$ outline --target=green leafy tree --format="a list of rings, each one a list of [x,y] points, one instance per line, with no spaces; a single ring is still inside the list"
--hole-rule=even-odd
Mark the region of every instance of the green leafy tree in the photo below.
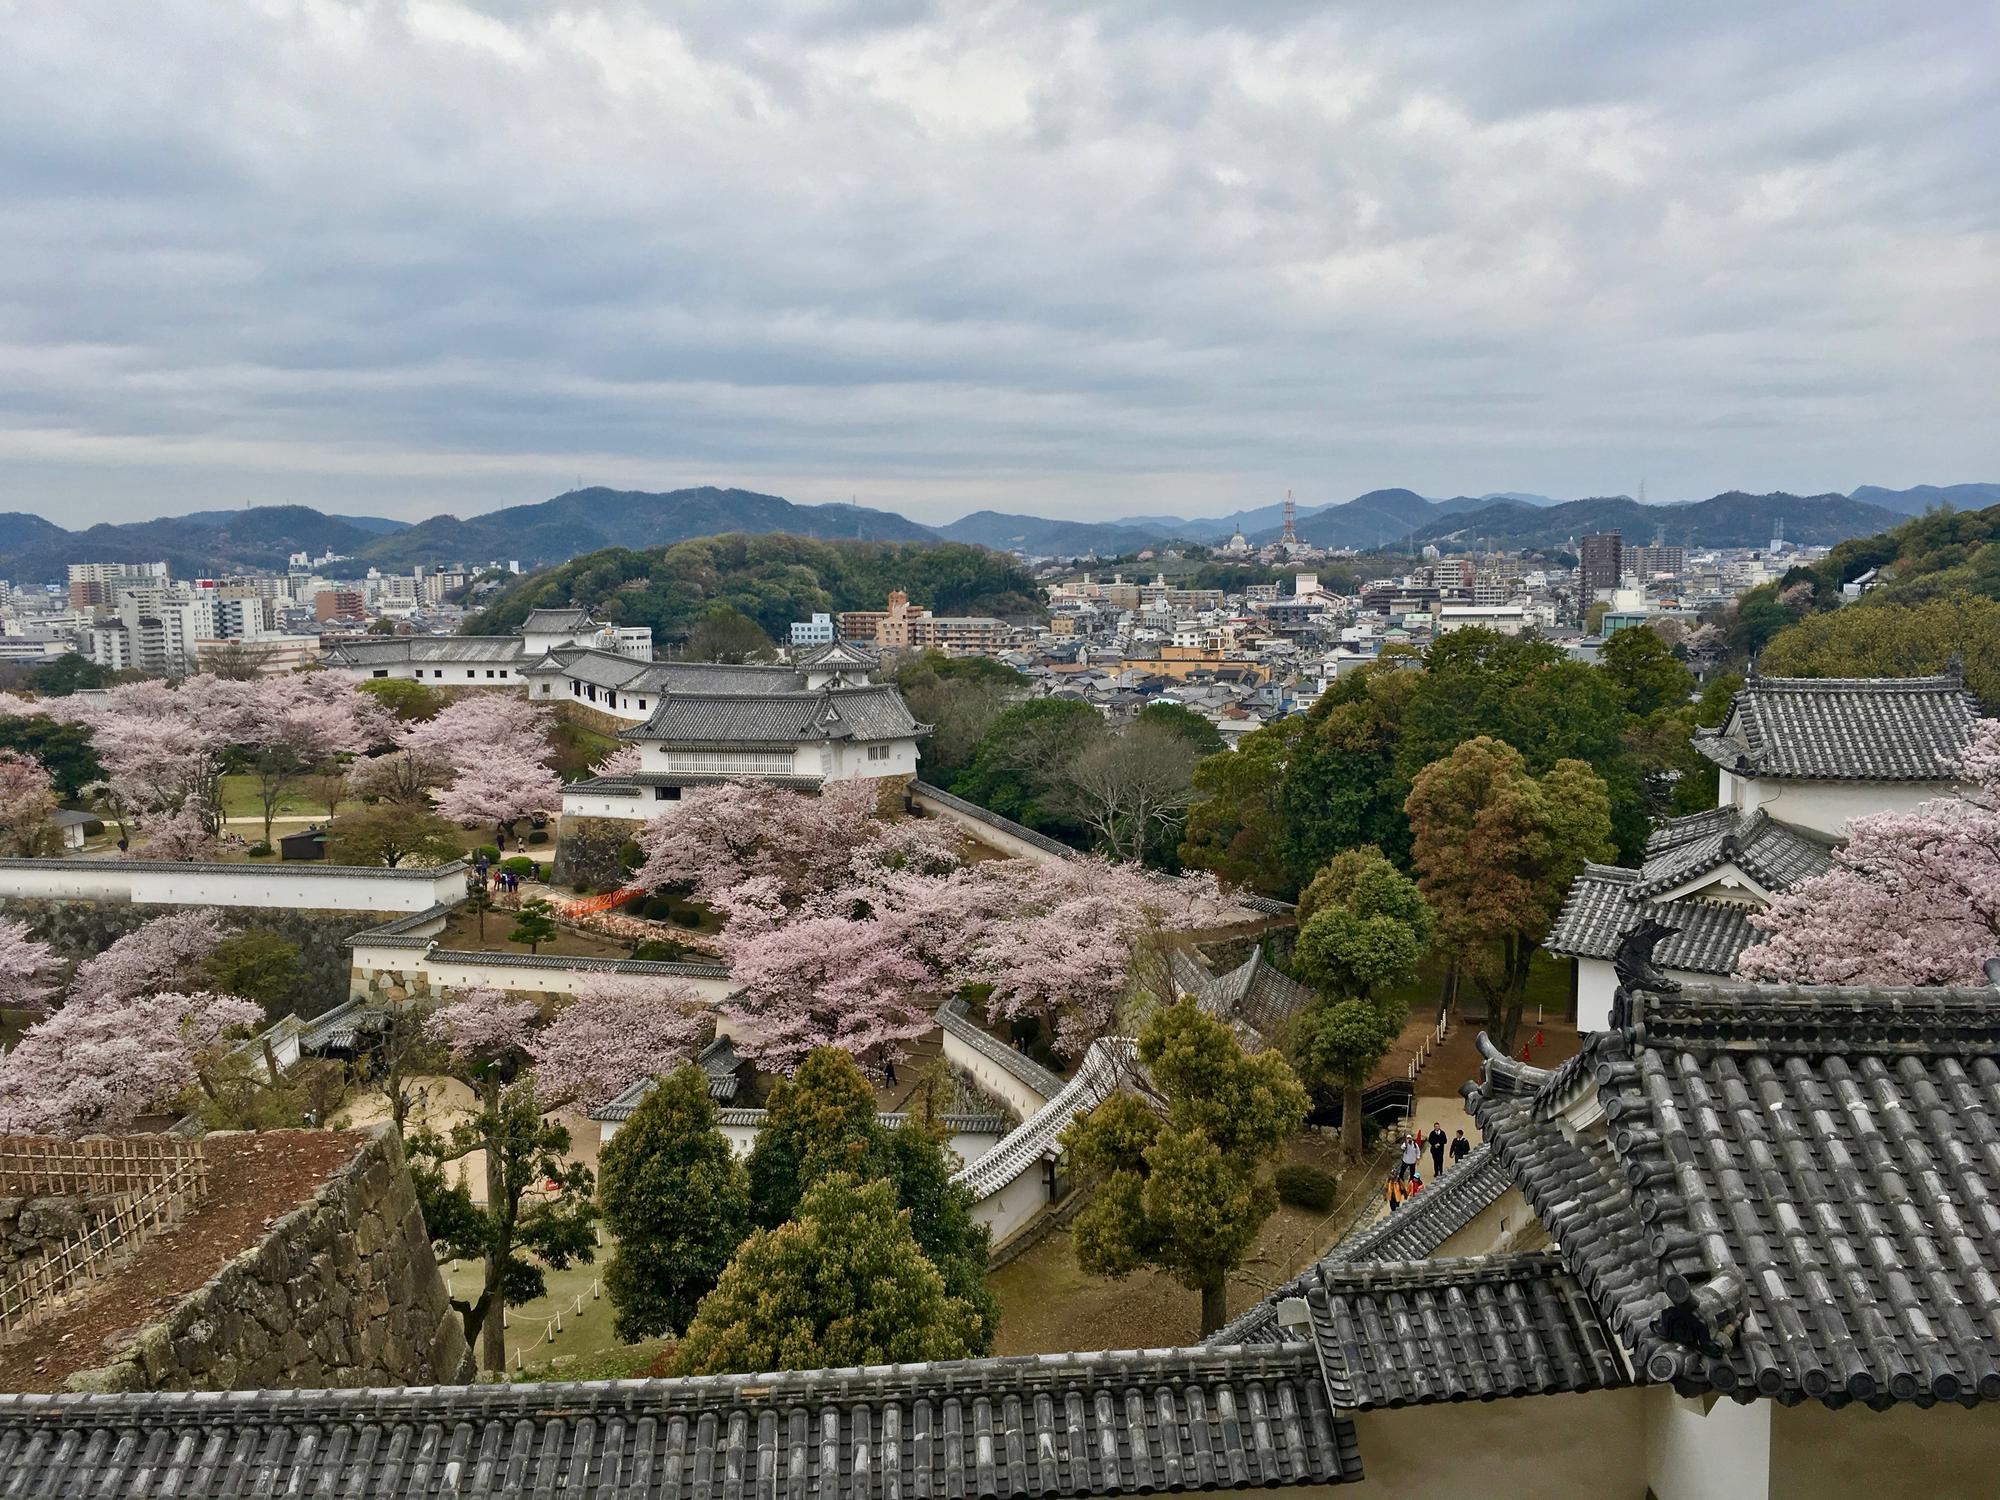
[[[994,720],[1013,700],[1027,695],[1028,681],[1024,676],[1001,663],[980,657],[951,658],[933,650],[898,667],[895,680],[915,718],[934,727],[921,748],[925,779],[947,786],[963,773]]]
[[[1178,855],[1185,866],[1211,871],[1223,881],[1274,895],[1286,895],[1297,888],[1281,856],[1282,799],[1292,745],[1307,728],[1304,718],[1289,717],[1245,735],[1235,751],[1210,755],[1196,764],[1192,776],[1194,799],[1189,810]]]
[[[509,941],[529,944],[532,954],[538,951],[539,943],[555,938],[558,930],[549,902],[536,897],[524,903],[517,913],[517,919],[509,934]]]
[[[1316,989],[1319,998],[1302,1018],[1293,1052],[1301,1077],[1314,1088],[1339,1088],[1343,1094],[1343,1146],[1353,1157],[1360,1154],[1362,1093],[1371,1071],[1395,1042],[1408,1011],[1381,993],[1414,978],[1434,933],[1434,917],[1416,884],[1373,848],[1346,851],[1331,861],[1300,896],[1300,926],[1292,963],[1295,974]]]
[[[1759,669],[1769,675],[1810,677],[1927,675],[1941,672],[1956,658],[1963,668],[1968,688],[1985,706],[2000,707],[2000,599],[1962,592],[1913,604],[1877,603],[1871,596],[1848,608],[1807,618],[1774,637],[1758,659]]]
[[[1407,1008],[1386,997],[1374,998],[1321,994],[1300,1014],[1293,1033],[1291,1051],[1297,1074],[1310,1089],[1337,1091],[1342,1095],[1342,1148],[1351,1159],[1359,1159],[1363,1148],[1362,1097],[1374,1069],[1389,1052],[1407,1019]]]
[[[1587,861],[1608,858],[1612,852],[1609,797],[1603,780],[1583,761],[1565,760],[1537,779],[1517,749],[1485,736],[1466,742],[1419,774],[1408,803],[1420,886],[1460,967],[1482,994],[1503,1046],[1510,1046],[1517,1030],[1531,962],[1559,909],[1567,886]]]
[[[223,939],[211,952],[203,967],[209,986],[219,993],[236,995],[259,1002],[272,1015],[285,1013],[294,1001],[305,977],[298,946],[270,929],[248,928]]]
[[[1064,1133],[1071,1168],[1096,1182],[1097,1192],[1075,1223],[1074,1240],[1080,1265],[1096,1274],[1122,1276],[1144,1265],[1156,1266],[1201,1295],[1203,1334],[1212,1333],[1226,1321],[1226,1278],[1243,1260],[1277,1201],[1269,1171],[1306,1114],[1308,1098],[1289,1066],[1274,1050],[1248,1057],[1227,1027],[1186,999],[1157,1010],[1140,1036],[1138,1054],[1153,1087],[1167,1101],[1164,1115],[1130,1092],[1120,1090]]]
[[[111,686],[120,679],[117,672],[75,653],[68,653],[49,665],[37,668],[26,674],[23,685],[39,697],[66,697],[83,690],[93,690]]]
[[[58,721],[43,714],[0,716],[0,750],[12,750],[38,761],[51,777],[57,796],[66,801],[77,801],[85,787],[103,779],[105,774],[95,752],[90,731],[80,724]]]
[[[333,820],[328,833],[328,857],[331,862],[350,865],[399,867],[406,863],[415,866],[442,864],[461,856],[455,828],[440,817],[413,807],[382,804],[355,808]]]
[[[835,1173],[812,1184],[794,1219],[773,1229],[761,1229],[750,1235],[699,1308],[677,1354],[678,1373],[696,1375],[947,1360],[968,1357],[977,1350],[979,1317],[967,1302],[948,1293],[941,1275],[916,1242],[908,1211],[897,1208],[894,1185]]]
[[[750,1229],[748,1175],[722,1134],[706,1074],[690,1063],[659,1082],[599,1154],[599,1197],[605,1221],[618,1241],[605,1275],[618,1339],[627,1342],[686,1330],[699,1302],[712,1288]]]
[[[545,1272],[594,1258],[596,1209],[590,1168],[570,1158],[571,1138],[567,1128],[546,1117],[530,1083],[510,1079],[507,1068],[491,1063],[466,1075],[475,1090],[476,1111],[442,1133],[426,1128],[414,1132],[406,1143],[426,1229],[441,1258],[471,1260],[484,1268],[479,1295],[451,1300],[463,1319],[467,1342],[481,1344],[483,1368],[496,1374],[505,1370],[504,1306],[518,1306],[546,1294]],[[449,1166],[479,1153],[485,1162],[485,1201],[476,1202],[467,1184],[450,1180]]]
[[[1695,693],[1694,676],[1655,631],[1643,628],[1631,628],[1615,632],[1602,646],[1598,665],[1622,694],[1627,713],[1642,717],[1687,706]]]
[[[758,623],[739,609],[724,605],[710,610],[687,636],[686,653],[688,659],[697,661],[739,663],[768,659],[774,651],[773,640]]]
[[[484,917],[495,908],[491,889],[486,881],[475,877],[467,880],[463,909],[475,916],[478,938],[483,945],[485,939]]]
[[[966,772],[951,787],[955,793],[1038,831],[1082,845],[1088,836],[1081,825],[1062,816],[1057,804],[1071,769],[1084,751],[1108,737],[1103,717],[1087,704],[1067,699],[1037,699],[1009,707],[997,716],[981,741]]]
[[[424,684],[404,679],[369,679],[358,684],[359,690],[374,697],[398,720],[405,723],[432,719],[445,705],[443,695]]]
[[[981,1352],[989,1348],[998,1323],[999,1306],[984,1283],[990,1232],[973,1215],[969,1190],[951,1181],[951,1169],[938,1138],[912,1121],[893,1131],[881,1122],[871,1088],[850,1054],[836,1048],[820,1048],[809,1054],[792,1079],[778,1081],[770,1093],[766,1118],[748,1162],[752,1219],[767,1229],[793,1218],[814,1182],[835,1173],[890,1181],[924,1253],[943,1276],[949,1292],[971,1306],[979,1319],[975,1344]]]
[[[1181,738],[1199,755],[1206,756],[1221,752],[1226,748],[1220,732],[1205,716],[1180,704],[1157,702],[1144,706],[1134,718],[1133,723],[1155,726]]]

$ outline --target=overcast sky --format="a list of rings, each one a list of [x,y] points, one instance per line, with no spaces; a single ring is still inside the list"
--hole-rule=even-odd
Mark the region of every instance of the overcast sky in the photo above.
[[[1547,3],[932,5],[913,0],[814,4],[262,3],[0,0],[0,505],[71,524],[287,500],[407,518],[544,499],[573,485],[741,484],[807,502],[858,498],[934,522],[982,507],[1094,518],[1336,500],[1389,484],[1441,495],[1502,489],[1693,499],[1728,488],[1812,490],[2000,479],[2000,10],[1989,0],[1869,5]]]

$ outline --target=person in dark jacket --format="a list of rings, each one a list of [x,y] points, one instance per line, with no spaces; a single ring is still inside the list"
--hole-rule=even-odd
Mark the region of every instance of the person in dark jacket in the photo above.
[[[1427,1137],[1427,1142],[1433,1162],[1433,1178],[1441,1175],[1444,1168],[1444,1160],[1448,1139],[1440,1123],[1435,1122]]]
[[[1456,1131],[1449,1147],[1450,1157],[1454,1167],[1471,1152],[1471,1145],[1462,1128]]]

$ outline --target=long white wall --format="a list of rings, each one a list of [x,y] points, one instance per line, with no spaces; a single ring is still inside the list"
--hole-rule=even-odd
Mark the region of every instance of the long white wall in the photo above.
[[[536,993],[575,994],[591,976],[611,972],[658,979],[660,985],[684,985],[709,1005],[719,1004],[736,988],[725,974],[659,972],[655,965],[620,961],[572,959],[552,955],[552,962],[509,963],[504,955],[471,955],[455,950],[421,949],[408,946],[371,946],[363,937],[354,943],[352,993],[362,993],[367,974],[387,971],[426,978],[433,990],[487,987]]]
[[[150,904],[398,912],[417,912],[464,897],[464,866],[460,861],[426,870],[397,870],[323,865],[184,863],[82,859],[78,860],[0,860],[0,899],[79,899]]]
[[[1929,800],[1950,795],[1954,787],[1947,779],[1930,782],[1822,782],[1743,778],[1725,770],[1719,776],[1718,804],[1750,811],[1760,808],[1777,821],[1833,839],[1846,840],[1851,819],[1879,812],[1904,813]]]

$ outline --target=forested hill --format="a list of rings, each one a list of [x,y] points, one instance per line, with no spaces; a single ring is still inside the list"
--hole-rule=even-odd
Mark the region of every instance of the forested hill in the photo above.
[[[539,503],[505,508],[463,520],[449,516],[435,517],[361,548],[357,556],[388,570],[443,558],[519,560],[525,566],[546,565],[610,546],[656,546],[729,532],[782,532],[810,538],[918,541],[935,533],[897,514],[850,505],[799,505],[774,495],[708,486],[659,493],[585,488]]]
[[[1581,535],[1618,530],[1634,545],[1660,534],[1668,544],[1704,547],[1763,547],[1781,528],[1785,540],[1801,545],[1828,545],[1887,529],[1903,519],[1897,512],[1834,493],[1800,496],[1782,492],[1760,495],[1732,491],[1693,503],[1646,505],[1625,497],[1576,500],[1542,508],[1504,502],[1429,521],[1415,530],[1416,541],[1457,539],[1507,547],[1557,546]]]
[[[718,607],[741,612],[775,640],[785,639],[790,623],[818,612],[882,608],[891,589],[906,590],[913,603],[943,614],[1021,618],[1041,615],[1041,598],[1030,576],[1010,557],[966,544],[825,541],[790,535],[731,533],[637,551],[618,547],[590,553],[519,581],[466,623],[466,634],[513,633],[534,606],[587,605],[606,623],[652,627],[657,642],[682,641]]]

